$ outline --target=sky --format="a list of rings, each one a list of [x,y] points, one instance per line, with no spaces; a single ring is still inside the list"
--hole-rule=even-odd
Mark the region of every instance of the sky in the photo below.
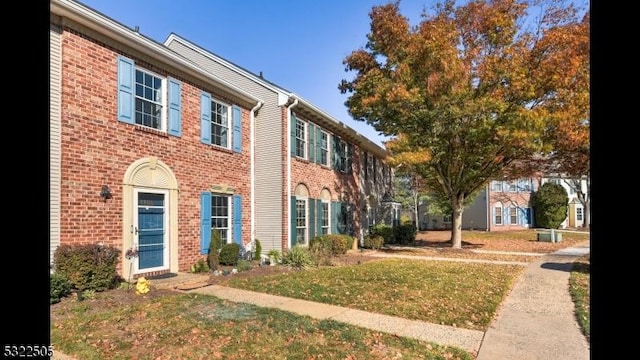
[[[370,28],[369,14],[373,6],[387,4],[387,0],[173,0],[81,0],[79,2],[130,28],[140,27],[138,32],[162,44],[172,32],[255,74],[262,72],[264,78],[305,99],[336,119],[341,121],[380,146],[385,139],[371,126],[364,122],[352,120],[344,103],[349,95],[340,93],[338,85],[342,79],[351,79],[355,74],[346,72],[342,62],[350,53],[365,46]],[[400,11],[413,24],[418,24],[423,7],[430,8],[435,2],[431,0],[401,0]]]

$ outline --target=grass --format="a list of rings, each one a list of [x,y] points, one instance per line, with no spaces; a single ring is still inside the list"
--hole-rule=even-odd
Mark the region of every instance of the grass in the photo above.
[[[228,302],[212,296],[178,293],[172,293],[128,305],[112,306],[99,306],[93,301],[77,302],[71,306],[63,320],[56,322],[51,328],[51,340],[57,349],[81,359],[325,359],[473,359],[471,355],[463,350],[376,332],[330,320],[317,320],[276,309],[262,308],[248,304]]]
[[[470,263],[459,263],[405,259],[385,259],[352,266],[322,268],[292,273],[242,279],[230,279],[227,285],[232,287],[341,306],[411,319],[477,330],[486,330],[498,306],[516,278],[522,272],[523,266]]]
[[[581,329],[588,341],[590,341],[590,255],[587,254],[574,262],[569,281],[571,296],[575,305],[576,318]]]

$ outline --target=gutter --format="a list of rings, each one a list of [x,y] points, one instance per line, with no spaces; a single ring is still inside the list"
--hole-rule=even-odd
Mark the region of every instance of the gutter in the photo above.
[[[291,183],[291,150],[293,145],[291,142],[291,109],[299,104],[299,100],[295,97],[293,103],[287,106],[287,122],[286,127],[287,131],[285,136],[287,140],[287,151],[285,155],[287,158],[287,173],[286,177],[287,179],[286,183],[287,189],[287,213],[289,214],[287,227],[288,229],[288,247],[291,248],[292,233],[291,222]]]
[[[253,244],[255,237],[255,114],[263,105],[263,101],[258,101],[256,105],[250,110],[250,196],[251,216],[250,229],[251,238],[249,243]],[[252,245],[251,250],[254,250]]]

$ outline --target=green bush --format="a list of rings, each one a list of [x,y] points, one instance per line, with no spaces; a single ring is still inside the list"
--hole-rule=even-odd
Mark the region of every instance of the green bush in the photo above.
[[[237,265],[238,259],[240,252],[240,245],[236,243],[229,243],[222,246],[219,257],[219,263],[223,265]]]
[[[378,250],[376,249],[381,249],[385,242],[384,238],[380,235],[376,235],[370,234],[366,236],[365,235],[363,242],[363,247],[369,249]]]
[[[262,246],[260,240],[256,238],[255,241],[255,248],[253,258],[259,260],[261,257],[262,250]]]
[[[57,273],[53,273],[50,277],[50,305],[59,302],[63,298],[71,294],[71,284],[68,279],[63,274]]]
[[[323,241],[326,241],[330,243],[330,247],[332,255],[337,256],[337,255],[346,254],[347,250],[347,239],[345,235],[337,234],[329,234],[323,236]]]
[[[314,266],[314,262],[312,258],[308,248],[297,245],[284,253],[282,260],[283,265],[291,267],[298,270],[308,269]]]
[[[417,234],[417,230],[416,226],[411,223],[407,223],[396,226],[393,230],[393,232],[395,243],[406,245],[404,244],[409,244],[415,242],[416,234]]]
[[[220,262],[219,257],[222,246],[222,241],[220,231],[217,229],[212,229],[211,238],[208,254],[208,265],[211,270],[218,270]]]
[[[560,225],[567,217],[568,197],[567,192],[562,185],[553,183],[544,183],[534,195],[534,210],[536,226],[551,229],[557,229]]]
[[[192,265],[190,269],[192,273],[201,273],[210,271],[210,268],[208,264],[205,260],[204,258],[199,258],[196,263]]]
[[[237,262],[236,268],[238,271],[239,272],[251,270],[253,266],[252,262],[244,259],[239,259]]]
[[[62,245],[57,248],[54,257],[54,265],[55,273],[68,279],[72,289],[76,289],[82,292],[87,290],[94,291],[102,291],[115,288],[120,281],[116,268],[121,251],[114,247],[104,246],[97,244],[91,244],[87,245]]]
[[[268,251],[267,255],[271,261],[276,264],[281,261],[280,260],[281,256],[281,252],[277,249],[272,249]]]
[[[346,248],[344,253],[346,253],[346,251],[353,248],[353,244],[355,240],[356,239],[352,236],[348,235],[341,235],[344,237],[346,244]]]
[[[316,236],[310,240],[309,247],[309,251],[312,258],[316,265],[333,265],[331,260],[333,256],[332,249],[332,245],[330,241],[322,236]]]
[[[384,224],[377,224],[372,227],[370,235],[374,236],[376,235],[380,235],[383,239],[384,243],[394,243],[394,238],[393,229],[390,225]]]

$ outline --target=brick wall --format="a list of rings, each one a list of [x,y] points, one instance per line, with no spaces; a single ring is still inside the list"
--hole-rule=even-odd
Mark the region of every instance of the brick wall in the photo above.
[[[117,52],[112,48],[66,28],[63,35],[62,66],[62,138],[61,217],[60,232],[61,244],[101,243],[122,248],[123,213],[122,185],[125,172],[131,163],[141,158],[154,156],[169,166],[177,179],[179,188],[178,214],[179,268],[185,272],[200,256],[200,193],[217,183],[225,183],[236,188],[236,194],[242,195],[243,217],[243,243],[250,242],[250,147],[249,128],[250,116],[248,108],[242,108],[242,154],[200,143],[200,96],[201,88],[179,74],[169,73],[156,64],[150,64],[130,54],[121,54],[135,60],[137,65],[163,76],[170,76],[182,81],[182,137],[175,137],[117,121]],[[104,202],[99,195],[102,185],[109,185],[114,197]],[[220,100],[233,104],[213,89],[204,89]]]

